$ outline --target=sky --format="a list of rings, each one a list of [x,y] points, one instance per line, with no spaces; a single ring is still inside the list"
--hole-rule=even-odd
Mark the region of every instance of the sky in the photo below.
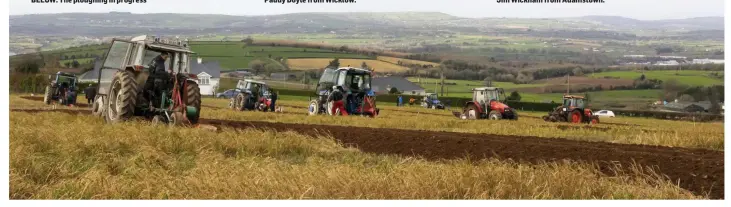
[[[356,3],[346,4],[306,3],[302,4],[286,3],[265,3],[265,0],[146,0],[148,3],[116,4],[116,0],[109,0],[109,4],[67,3],[31,3],[33,0],[9,0],[9,7],[10,15],[53,13],[83,12],[102,13],[113,11],[139,13],[179,13],[202,14],[247,15],[263,15],[310,12],[441,12],[460,17],[474,17],[543,18],[566,17],[575,17],[591,15],[599,15],[620,16],[643,20],[678,19],[695,17],[724,16],[724,0],[607,0],[602,4],[550,3],[535,4],[517,3],[498,3],[494,0],[356,0]],[[72,1],[90,1],[88,0],[68,0]]]

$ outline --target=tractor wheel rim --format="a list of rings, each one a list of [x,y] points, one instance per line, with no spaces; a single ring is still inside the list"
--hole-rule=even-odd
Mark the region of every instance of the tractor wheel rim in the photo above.
[[[577,113],[572,113],[572,122],[574,123],[578,123],[580,122],[579,118],[580,120],[580,115]]]
[[[116,96],[111,96],[111,98],[115,99],[109,101],[108,114],[108,118],[111,120],[116,120],[117,111],[118,111],[117,107],[119,102],[119,91],[120,91],[119,87],[121,87],[119,83],[115,82],[113,84],[111,92]]]
[[[474,119],[476,116],[475,110],[473,109],[472,109],[468,111],[468,118],[470,119]]]

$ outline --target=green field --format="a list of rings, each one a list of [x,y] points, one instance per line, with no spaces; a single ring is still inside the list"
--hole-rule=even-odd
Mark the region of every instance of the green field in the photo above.
[[[241,68],[249,68],[250,61],[259,60],[268,63],[274,63],[276,58],[286,58],[290,59],[303,58],[328,58],[373,59],[375,58],[357,54],[342,53],[329,50],[305,48],[260,46],[248,46],[242,42],[191,42],[190,45],[192,50],[205,60],[218,61],[225,70],[231,70]]]
[[[463,92],[470,92],[473,88],[482,87],[484,86],[484,81],[468,80],[449,80],[449,79],[444,81],[447,83],[454,83],[457,85],[445,85],[445,90],[450,90],[448,91],[458,93]],[[439,88],[440,87],[434,83],[439,83],[440,79],[428,78],[424,78],[408,77],[407,80],[416,83],[429,92],[433,92],[435,87]],[[544,84],[517,84],[510,82],[493,82],[493,87],[499,87],[503,88],[508,91],[511,89],[524,88],[537,87],[544,86]],[[418,83],[418,79],[421,79],[421,84]]]
[[[645,71],[645,75],[647,79],[658,79],[664,81],[674,79],[683,84],[696,86],[700,86],[723,85],[723,79],[711,76],[711,73],[719,73],[719,75],[723,75],[723,71],[694,71],[688,70],[684,71],[668,70],[657,70],[653,71]],[[639,71],[613,71],[611,72],[604,72],[591,74],[590,77],[615,77],[623,79],[638,79],[643,74]]]

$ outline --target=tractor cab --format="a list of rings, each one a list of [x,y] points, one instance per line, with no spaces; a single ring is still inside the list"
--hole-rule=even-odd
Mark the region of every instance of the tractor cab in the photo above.
[[[583,96],[567,95],[563,97],[563,106],[569,109],[580,108],[585,108],[585,99]]]
[[[49,75],[49,79],[51,79],[51,83],[57,87],[62,87],[66,89],[72,90],[76,90],[77,78],[74,74],[62,72],[57,72],[55,76],[55,78],[53,75]]]
[[[505,94],[503,89],[502,88],[492,87],[483,87],[481,88],[477,88],[473,89],[473,101],[477,101],[482,105],[487,104],[485,103],[490,103],[490,101],[497,101],[499,102],[505,99]]]
[[[242,92],[251,94],[254,93],[258,96],[262,95],[267,96],[269,92],[267,84],[263,82],[249,79],[244,79],[246,80],[239,80],[237,84],[236,89],[238,92]]]
[[[341,88],[348,94],[355,93],[368,92],[371,88],[371,71],[363,69],[348,67],[333,69],[329,68],[324,71],[318,83],[318,92],[328,91],[334,86]]]

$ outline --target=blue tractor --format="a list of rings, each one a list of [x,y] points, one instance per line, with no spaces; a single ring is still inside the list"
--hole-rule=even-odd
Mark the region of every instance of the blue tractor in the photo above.
[[[421,105],[426,108],[437,109],[445,109],[445,107],[443,103],[439,100],[436,93],[427,93],[423,100],[422,101]]]
[[[236,95],[232,97],[229,106],[233,109],[241,111],[248,110],[253,110],[266,111],[270,107],[271,99],[271,95],[269,92],[269,87],[265,82],[246,79],[244,80],[239,80],[236,87]]]
[[[45,88],[44,101],[45,104],[51,104],[52,101],[56,101],[62,105],[72,105],[76,103],[77,77],[73,74],[61,72],[58,72],[54,75],[49,75],[50,84]]]

